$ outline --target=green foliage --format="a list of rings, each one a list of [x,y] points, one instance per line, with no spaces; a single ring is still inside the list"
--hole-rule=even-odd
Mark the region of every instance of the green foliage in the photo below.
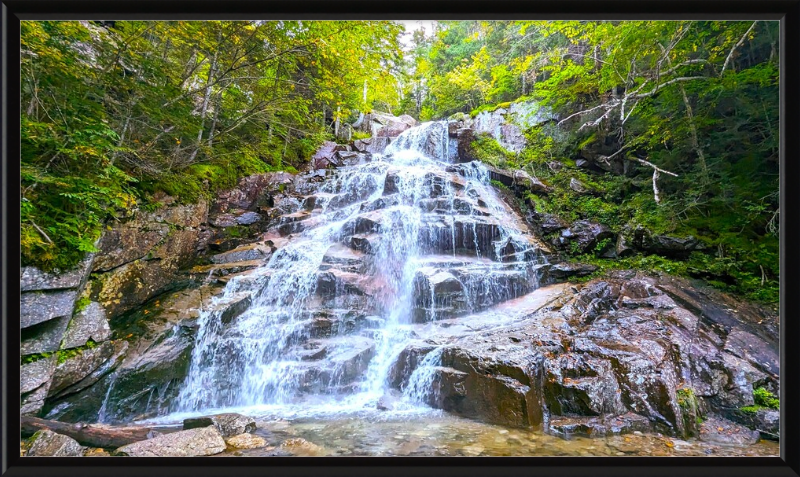
[[[753,394],[755,405],[762,406],[766,408],[775,409],[779,409],[780,405],[779,398],[763,387],[760,387],[754,390]]]
[[[243,175],[278,170],[297,171],[329,132],[324,116],[332,111],[370,110],[373,106],[390,107],[399,99],[393,69],[401,62],[398,37],[403,27],[390,21],[263,22],[233,21],[190,22],[184,21],[26,21],[21,23],[21,248],[23,265],[36,265],[46,270],[72,268],[94,245],[108,221],[126,216],[135,207],[150,208],[153,193],[166,192],[185,204],[235,184]],[[369,92],[365,103],[363,95],[365,82]]]

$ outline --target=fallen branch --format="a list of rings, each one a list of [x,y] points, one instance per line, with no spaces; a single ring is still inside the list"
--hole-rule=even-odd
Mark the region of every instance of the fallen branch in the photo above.
[[[131,443],[145,440],[154,436],[152,429],[144,427],[115,427],[98,424],[68,423],[47,420],[29,416],[21,416],[21,433],[23,437],[27,437],[41,430],[49,430],[72,438],[84,445],[103,448],[117,448]]]

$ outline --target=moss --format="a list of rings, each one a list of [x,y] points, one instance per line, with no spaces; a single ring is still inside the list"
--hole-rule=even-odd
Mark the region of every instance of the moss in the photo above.
[[[56,352],[57,358],[57,363],[61,364],[65,362],[69,359],[82,354],[86,350],[95,348],[98,344],[92,340],[88,340],[86,344],[78,347],[60,350]]]
[[[471,148],[476,158],[491,165],[502,168],[517,168],[516,154],[507,150],[498,143],[494,138],[487,134],[479,134],[470,145]]]
[[[753,393],[754,401],[756,405],[771,409],[779,409],[780,405],[779,398],[763,387],[758,387],[760,388],[755,389]]]
[[[53,355],[53,352],[46,352],[42,353],[34,354],[23,356],[21,359],[21,364],[28,364],[43,359],[48,358]]]
[[[91,302],[90,298],[87,296],[81,296],[76,302],[74,312],[74,314],[82,313],[81,312],[86,309]]]

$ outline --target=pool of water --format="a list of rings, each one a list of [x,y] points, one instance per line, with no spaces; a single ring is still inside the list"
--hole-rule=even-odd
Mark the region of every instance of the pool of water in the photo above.
[[[294,417],[287,419],[276,419],[277,409],[261,409],[261,416],[256,418],[258,428],[255,433],[268,441],[267,448],[225,452],[217,456],[252,456],[256,457],[290,455],[305,456],[775,456],[779,455],[779,443],[763,440],[753,445],[739,446],[705,442],[697,439],[681,440],[657,434],[638,433],[600,438],[575,437],[567,440],[537,431],[510,428],[478,422],[431,409],[409,408],[391,411],[365,410],[354,412],[329,408],[327,413],[322,409],[309,408],[307,413],[296,411]],[[164,431],[180,430],[179,415],[172,415],[161,419],[159,426]],[[250,416],[257,416],[256,409],[250,408]]]

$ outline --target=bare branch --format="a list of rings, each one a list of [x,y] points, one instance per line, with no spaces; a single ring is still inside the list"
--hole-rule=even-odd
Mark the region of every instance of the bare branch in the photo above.
[[[720,75],[721,76],[727,68],[730,61],[735,50],[742,45],[746,38],[756,25],[757,21],[754,21],[749,28],[736,44],[732,47],[723,65]]]

